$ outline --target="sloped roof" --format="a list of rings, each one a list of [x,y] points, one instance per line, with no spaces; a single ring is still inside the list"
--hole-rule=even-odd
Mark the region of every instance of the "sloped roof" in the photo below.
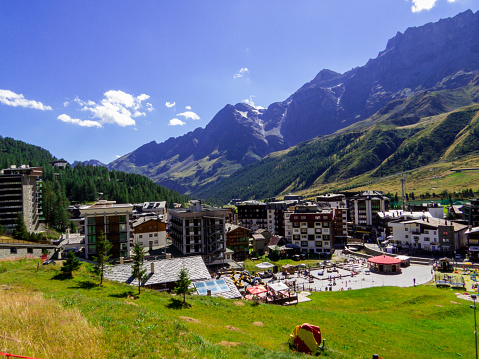
[[[149,277],[145,283],[145,285],[149,285],[164,284],[178,281],[180,272],[182,268],[188,269],[189,279],[193,282],[206,280],[212,278],[201,256],[193,256],[191,257],[185,257],[151,261],[145,261],[142,268],[146,270]],[[132,277],[132,263],[127,263],[129,264],[118,265],[107,267],[105,274],[105,278],[116,281],[133,285],[138,285],[138,281]],[[151,263],[154,263],[154,274],[151,275]]]

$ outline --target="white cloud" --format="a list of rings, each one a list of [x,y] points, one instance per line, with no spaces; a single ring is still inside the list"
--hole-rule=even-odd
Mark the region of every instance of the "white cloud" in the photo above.
[[[185,118],[186,119],[197,120],[201,119],[200,118],[197,114],[192,111],[185,111],[187,112],[180,113],[175,116],[181,116]]]
[[[241,101],[251,106],[256,108],[257,109],[264,109],[264,107],[260,106],[255,106],[255,104],[253,100],[254,96],[255,97],[254,95],[250,95],[248,99],[244,99]]]
[[[185,122],[179,119],[175,118],[174,118],[169,121],[168,125],[173,126],[178,126],[178,125],[182,126],[186,124]]]
[[[114,156],[117,158],[121,158],[123,156],[118,155]]]
[[[146,110],[149,112],[153,112],[151,111],[155,110],[152,104],[150,103],[146,103]]]
[[[166,107],[171,108],[175,106],[177,104],[174,102],[166,102],[165,105]]]
[[[191,106],[185,106],[185,109],[190,110],[191,110]]]
[[[56,118],[66,123],[69,123],[78,125],[82,127],[97,127],[101,128],[102,126],[99,122],[90,120],[83,120],[72,118],[66,114],[62,114]]]
[[[70,102],[68,101],[66,101],[63,103],[64,107],[68,107]]]
[[[234,79],[238,78],[242,78],[245,74],[247,74],[249,70],[247,69],[249,68],[243,67],[245,68],[241,68],[238,73],[234,74]]]
[[[32,100],[28,100],[21,94],[17,94],[9,90],[0,90],[0,103],[10,106],[15,107],[19,107],[36,109],[44,111],[47,110],[52,110],[52,107],[44,105],[43,103]]]
[[[423,10],[431,10],[436,4],[438,0],[412,0],[413,5],[412,5],[411,9],[413,13],[419,12]],[[450,3],[453,3],[457,0],[446,0]]]
[[[111,90],[104,93],[104,98],[98,103],[90,100],[84,101],[77,97],[73,100],[82,107],[82,111],[90,112],[93,118],[100,120],[98,121],[92,121],[100,124],[115,124],[122,127],[129,126],[134,126],[136,123],[134,118],[143,116],[147,116],[145,112],[140,111],[143,107],[142,102],[150,98],[150,95],[142,94],[136,97],[132,95],[119,90]],[[150,113],[153,108],[152,105],[147,103],[146,108]]]

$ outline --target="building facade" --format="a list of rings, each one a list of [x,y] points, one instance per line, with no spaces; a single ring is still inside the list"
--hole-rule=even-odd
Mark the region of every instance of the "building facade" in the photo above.
[[[170,236],[172,240],[172,244],[184,255],[202,255],[206,264],[219,264],[224,263],[225,258],[224,254],[226,250],[225,221],[228,211],[223,209],[201,206],[201,202],[196,201],[188,208],[171,209],[168,211]]]
[[[19,167],[13,166],[0,172],[0,225],[10,232],[15,228],[18,215],[22,212],[24,222],[26,227],[29,232],[34,232],[39,230],[40,219],[43,214],[42,209],[42,182],[41,177],[43,173],[42,167],[31,167],[23,165]]]
[[[226,237],[226,246],[234,252],[234,257],[240,260],[244,260],[249,252],[249,243],[250,235],[251,231],[247,228],[228,223],[225,227]]]
[[[96,242],[100,235],[104,235],[113,245],[110,253],[113,259],[130,257],[130,238],[132,234],[132,215],[133,205],[129,204],[118,204],[114,201],[101,200],[90,206],[80,207],[81,214],[84,219],[85,237],[85,258],[92,258],[96,253]]]
[[[165,247],[167,243],[166,230],[166,223],[161,220],[155,218],[149,217],[144,217],[138,219],[133,222],[133,233],[134,243],[139,243],[144,248],[150,250],[154,250]]]
[[[450,221],[433,218],[420,219],[400,222],[393,222],[388,225],[392,227],[392,233],[393,239],[389,242],[399,250],[418,250],[428,252],[442,252],[451,254],[466,245],[466,239],[465,234],[467,226],[456,223]]]
[[[479,199],[472,199],[469,204],[464,204],[462,208],[463,216],[462,214],[463,219],[467,221],[468,225],[471,227],[479,227]]]
[[[267,214],[267,204],[257,201],[247,201],[242,203],[237,206],[238,218],[239,225],[248,228],[254,232],[259,229],[268,229]]]
[[[333,251],[334,238],[333,229],[333,211],[321,211],[317,209],[317,206],[297,206],[295,212],[289,215],[289,219],[292,223],[293,235],[293,243],[299,245],[302,253],[318,253],[331,254]]]

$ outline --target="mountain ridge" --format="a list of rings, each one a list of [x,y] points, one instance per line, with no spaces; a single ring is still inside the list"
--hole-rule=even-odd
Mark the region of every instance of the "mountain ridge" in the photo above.
[[[182,136],[169,139],[161,143],[151,142],[109,164],[108,168],[143,174],[153,179],[159,184],[185,193],[201,193],[201,188],[219,183],[239,169],[262,159],[270,153],[283,150],[318,136],[329,135],[364,120],[374,122],[376,114],[382,109],[396,113],[396,125],[410,125],[417,122],[425,113],[415,114],[408,110],[408,116],[403,116],[393,108],[403,105],[409,99],[423,92],[462,88],[471,82],[479,72],[479,12],[474,13],[470,10],[449,18],[399,32],[387,42],[386,48],[363,66],[354,68],[342,74],[326,69],[319,71],[315,77],[282,102],[274,102],[265,109],[258,109],[247,104],[225,105],[204,128],[198,128]],[[421,106],[432,115],[449,108],[447,97],[438,99],[429,97],[430,104]],[[463,97],[457,108],[477,102],[479,97],[471,95],[467,100]]]

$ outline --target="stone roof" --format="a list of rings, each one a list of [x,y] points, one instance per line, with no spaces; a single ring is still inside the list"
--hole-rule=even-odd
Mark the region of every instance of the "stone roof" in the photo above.
[[[185,257],[151,261],[145,261],[142,268],[146,270],[149,277],[144,285],[153,285],[170,283],[178,281],[180,272],[182,268],[186,268],[188,270],[189,278],[192,282],[202,281],[210,279],[211,276],[201,256],[192,256],[190,257]],[[138,286],[138,281],[132,277],[132,263],[127,264],[119,265],[108,267],[105,271],[105,278],[111,280]],[[151,263],[154,263],[154,274],[151,275]]]

